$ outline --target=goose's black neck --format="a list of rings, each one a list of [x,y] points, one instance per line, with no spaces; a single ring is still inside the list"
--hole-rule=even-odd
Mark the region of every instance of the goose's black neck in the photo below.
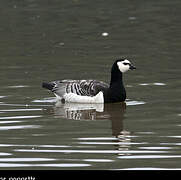
[[[120,71],[111,71],[111,78],[110,83],[110,87],[114,85],[116,83],[117,84],[118,82],[118,84],[122,83],[123,85],[123,81],[122,74]]]
[[[126,97],[126,93],[123,82],[123,77],[122,77],[123,75],[118,68],[116,64],[116,66],[113,65],[111,72],[111,75],[110,86],[107,90],[104,95],[104,100],[106,103],[119,102],[125,101]]]

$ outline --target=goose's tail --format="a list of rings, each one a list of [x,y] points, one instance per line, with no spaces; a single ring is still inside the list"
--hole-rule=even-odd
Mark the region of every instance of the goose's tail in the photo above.
[[[52,89],[53,89],[55,85],[52,83],[43,82],[42,85],[42,87],[52,91]]]

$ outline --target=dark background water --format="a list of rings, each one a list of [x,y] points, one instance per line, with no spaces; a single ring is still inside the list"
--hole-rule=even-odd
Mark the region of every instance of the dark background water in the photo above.
[[[8,0],[1,1],[0,14],[0,75],[1,79],[0,100],[0,168],[5,169],[132,169],[181,169],[180,161],[181,155],[181,125],[180,64],[181,33],[180,14],[181,0],[133,1],[129,0],[99,1],[92,1],[74,0],[70,1],[60,0],[45,1],[41,0]],[[41,88],[41,82],[62,79],[96,79],[109,82],[111,66],[114,60],[121,57],[129,59],[138,69],[133,72],[129,72],[124,75],[124,80],[127,92],[127,106],[125,111],[124,104],[118,104],[102,106],[92,105],[83,105],[68,104],[55,107],[55,100],[52,94]]]

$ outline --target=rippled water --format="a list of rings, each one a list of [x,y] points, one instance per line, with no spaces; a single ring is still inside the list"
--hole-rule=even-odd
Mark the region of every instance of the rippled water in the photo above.
[[[180,1],[164,1],[148,2],[142,1],[129,3],[129,1],[122,2],[86,1],[51,1],[48,5],[44,1],[26,0],[24,1],[7,1],[2,4],[2,11],[0,32],[1,36],[0,49],[0,75],[1,79],[0,98],[0,169],[115,169],[181,169],[181,137],[180,132],[181,128],[180,87],[180,43],[178,39],[180,35]],[[64,104],[58,103],[51,93],[41,88],[41,82],[59,79],[96,79],[109,82],[110,74],[110,68],[114,59],[125,56],[138,67],[135,72],[129,72],[124,75],[124,80],[127,93],[126,103],[108,104],[104,105],[98,104],[76,104],[68,103]]]

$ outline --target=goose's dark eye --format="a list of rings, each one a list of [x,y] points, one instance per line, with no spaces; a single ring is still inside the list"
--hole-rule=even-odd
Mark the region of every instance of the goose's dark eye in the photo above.
[[[129,63],[122,63],[125,65],[129,65]]]

